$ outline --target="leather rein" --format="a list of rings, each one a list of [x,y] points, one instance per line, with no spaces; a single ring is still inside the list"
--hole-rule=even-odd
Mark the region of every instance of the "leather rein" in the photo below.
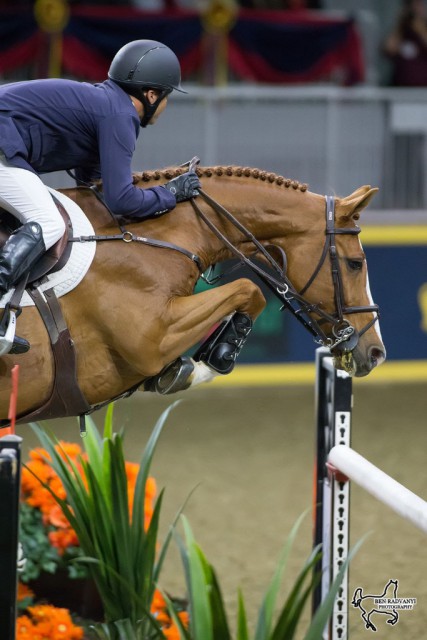
[[[335,227],[335,197],[325,195],[326,209],[326,218],[325,241],[322,254],[316,267],[304,287],[298,293],[286,275],[287,261],[285,252],[279,247],[271,245],[272,248],[279,252],[283,266],[279,265],[269,252],[231,213],[200,189],[199,193],[203,200],[220,216],[225,218],[245,236],[257,249],[250,257],[245,256],[218,228],[202,211],[195,200],[190,200],[197,214],[214,234],[231,252],[240,262],[240,266],[246,266],[260,278],[260,279],[283,304],[282,310],[289,310],[292,314],[313,336],[316,342],[334,351],[348,352],[354,349],[359,339],[379,318],[379,305],[351,306],[345,305],[343,283],[335,241],[335,235],[355,235],[360,233],[360,228],[339,229]],[[314,282],[329,254],[334,291],[335,314],[331,315],[320,307],[320,303],[312,304],[303,295]],[[358,332],[343,315],[371,312],[377,315]],[[272,275],[253,261],[260,253],[276,275]],[[332,336],[328,336],[322,328],[323,322],[332,325]],[[219,278],[213,281],[202,275],[203,279],[209,284],[216,282]],[[320,320],[313,318],[311,314],[316,314]]]

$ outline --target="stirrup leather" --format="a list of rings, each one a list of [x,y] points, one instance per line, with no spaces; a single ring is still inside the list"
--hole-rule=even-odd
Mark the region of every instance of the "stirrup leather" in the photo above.
[[[211,335],[201,346],[193,356],[194,361],[201,361],[222,375],[230,373],[234,369],[235,362],[253,327],[253,322],[249,315],[245,313],[237,312],[229,319],[224,321],[215,329]]]

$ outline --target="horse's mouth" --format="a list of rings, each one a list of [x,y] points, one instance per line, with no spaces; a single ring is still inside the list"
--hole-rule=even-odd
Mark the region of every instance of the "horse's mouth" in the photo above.
[[[353,377],[353,376],[357,375],[357,368],[355,359],[353,356],[353,352],[346,352],[341,354],[333,356],[333,360],[335,368],[344,371],[348,374]]]
[[[345,371],[348,374],[353,377],[362,377],[366,376],[376,367],[383,363],[386,356],[384,350],[377,347],[372,346],[368,349],[367,358],[360,358],[360,351],[356,348],[351,351],[334,355],[333,360],[335,368]]]

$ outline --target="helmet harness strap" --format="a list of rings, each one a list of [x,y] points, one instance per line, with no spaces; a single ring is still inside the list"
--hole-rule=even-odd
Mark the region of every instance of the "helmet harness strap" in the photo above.
[[[146,127],[155,113],[159,105],[164,98],[172,92],[172,89],[167,88],[162,90],[159,96],[156,101],[152,105],[149,101],[146,95],[146,93],[149,88],[140,88],[138,98],[142,102],[144,109],[144,114],[140,120],[140,124],[142,128]]]

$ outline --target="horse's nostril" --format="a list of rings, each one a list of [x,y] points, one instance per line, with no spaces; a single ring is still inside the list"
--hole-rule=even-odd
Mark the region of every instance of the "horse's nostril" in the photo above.
[[[380,363],[385,359],[385,354],[383,350],[379,348],[375,347],[371,347],[369,351],[369,357],[372,368],[376,366]]]

